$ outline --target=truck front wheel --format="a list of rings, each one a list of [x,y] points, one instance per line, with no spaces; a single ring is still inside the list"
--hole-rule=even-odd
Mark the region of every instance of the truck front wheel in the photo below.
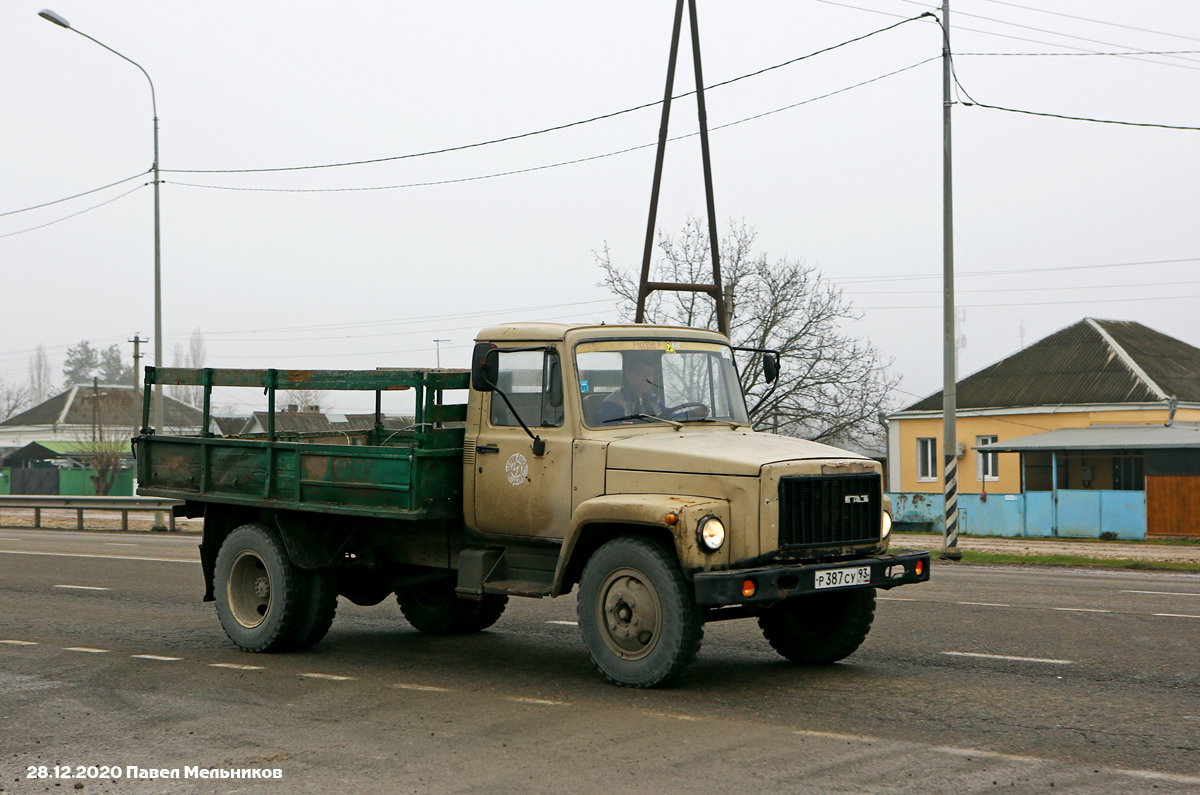
[[[870,631],[875,609],[875,588],[861,588],[852,590],[822,593],[785,600],[774,605],[759,617],[758,622],[763,634],[775,650],[792,662],[813,665],[829,664],[847,657],[861,645]]]
[[[691,663],[699,649],[703,634],[703,618],[674,557],[663,547],[644,538],[628,536],[609,541],[592,555],[585,567],[580,581],[577,611],[581,634],[595,666],[610,681],[620,686],[647,688],[667,683]]]
[[[406,619],[415,628],[422,633],[439,635],[472,633],[487,629],[499,619],[509,601],[506,595],[488,594],[477,600],[459,598],[455,592],[456,583],[452,578],[422,584],[397,591],[397,600]]]
[[[218,617],[229,638],[246,652],[282,651],[292,647],[305,621],[307,606],[302,596],[306,574],[292,564],[279,535],[263,524],[246,524],[231,532],[222,544],[215,565],[215,594]]]

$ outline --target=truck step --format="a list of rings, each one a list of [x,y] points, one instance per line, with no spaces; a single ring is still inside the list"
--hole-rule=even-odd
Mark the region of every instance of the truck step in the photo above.
[[[551,583],[525,580],[503,580],[499,581],[489,581],[484,584],[483,591],[490,594],[506,594],[519,596],[536,597],[549,596],[551,589]]]

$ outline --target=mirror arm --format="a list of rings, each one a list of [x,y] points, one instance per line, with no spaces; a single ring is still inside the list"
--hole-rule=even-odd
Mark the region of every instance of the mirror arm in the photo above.
[[[778,386],[778,378],[753,408],[749,410],[748,415],[752,418],[771,396]]]
[[[533,442],[533,454],[538,457],[545,455],[545,441],[533,433],[513,405],[505,392],[494,383],[487,382],[494,393],[499,394],[511,412],[513,416]],[[536,346],[538,347],[511,349],[496,349],[505,352],[542,351],[549,351],[554,350],[554,346]]]

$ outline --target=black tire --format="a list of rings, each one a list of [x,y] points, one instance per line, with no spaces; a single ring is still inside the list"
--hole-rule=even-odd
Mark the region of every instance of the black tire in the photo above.
[[[770,645],[785,658],[798,664],[819,665],[829,664],[845,658],[859,648],[870,631],[875,611],[875,588],[861,588],[852,590],[810,595],[787,600],[774,605],[759,617],[758,623]]]
[[[508,597],[504,595],[486,595],[481,599],[475,600],[458,597],[455,592],[456,582],[451,578],[422,584],[397,591],[397,600],[405,617],[413,627],[422,633],[440,635],[463,634],[481,631],[493,625],[503,612],[508,602]]]
[[[222,543],[216,562],[214,579],[217,614],[230,639],[243,650],[251,652],[283,651],[293,647],[304,619],[306,604],[302,596],[306,575],[291,563],[282,540],[276,532],[263,524],[248,524],[235,529]]]
[[[300,610],[301,618],[295,637],[289,647],[293,650],[304,650],[318,643],[328,632],[335,616],[338,596],[336,574],[332,570],[302,571],[304,583],[300,589],[302,605]]]
[[[695,658],[703,638],[703,617],[673,555],[660,545],[643,538],[627,536],[606,543],[588,559],[580,581],[577,612],[581,634],[595,667],[611,682],[626,687],[649,688],[666,684],[679,675]]]

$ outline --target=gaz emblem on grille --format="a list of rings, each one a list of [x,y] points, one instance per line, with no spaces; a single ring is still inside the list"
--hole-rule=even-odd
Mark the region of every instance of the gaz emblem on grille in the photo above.
[[[845,495],[844,502],[848,504],[853,503],[869,503],[869,495]]]

